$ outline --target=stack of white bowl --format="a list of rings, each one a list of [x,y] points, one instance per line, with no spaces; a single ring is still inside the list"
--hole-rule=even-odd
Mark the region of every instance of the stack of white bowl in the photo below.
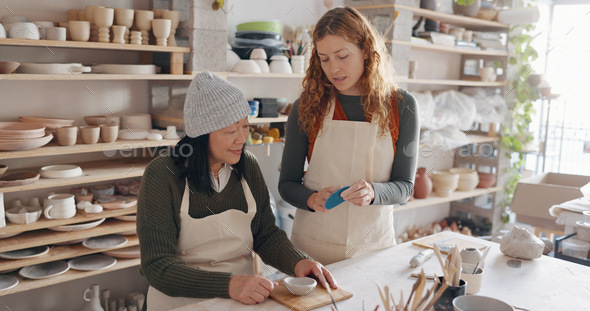
[[[459,182],[459,174],[454,174],[447,171],[434,171],[432,174],[433,187],[435,192],[438,196],[444,197],[448,197],[451,193],[457,189]]]

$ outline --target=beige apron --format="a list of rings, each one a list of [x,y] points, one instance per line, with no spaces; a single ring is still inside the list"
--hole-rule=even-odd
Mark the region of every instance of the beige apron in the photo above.
[[[231,272],[237,274],[254,274],[252,253],[249,251],[253,249],[253,238],[251,230],[251,223],[256,213],[256,202],[246,181],[242,178],[241,183],[248,206],[248,213],[233,209],[199,219],[192,218],[189,214],[189,194],[188,181],[183,195],[180,212],[181,229],[179,235],[178,248],[179,256],[188,266],[208,271],[225,272]],[[167,310],[178,307],[199,302],[206,299],[179,297],[171,297],[150,286],[147,295],[147,310]]]
[[[304,186],[317,191],[329,186],[348,186],[362,179],[371,182],[387,182],[390,178],[394,155],[391,133],[379,137],[377,125],[374,117],[372,123],[341,120],[332,120],[335,105],[333,100],[327,115],[324,119],[321,133],[316,139],[311,160],[304,178]],[[313,212],[297,209],[291,238],[294,245],[325,265],[395,245],[395,237],[393,225],[393,205],[372,205],[361,207],[345,202],[326,213]]]

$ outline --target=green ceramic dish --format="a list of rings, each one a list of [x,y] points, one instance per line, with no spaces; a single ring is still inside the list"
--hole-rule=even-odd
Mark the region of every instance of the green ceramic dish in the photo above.
[[[278,21],[257,21],[253,22],[248,22],[239,24],[235,27],[238,32],[243,31],[261,31],[282,34],[282,24]]]

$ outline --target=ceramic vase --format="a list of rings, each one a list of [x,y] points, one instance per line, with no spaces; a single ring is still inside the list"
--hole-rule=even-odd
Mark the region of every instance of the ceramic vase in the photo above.
[[[114,12],[114,21],[116,25],[124,26],[126,27],[124,37],[125,43],[129,43],[130,30],[129,30],[133,24],[134,14],[134,10],[130,9],[126,9],[116,8]]]
[[[414,186],[414,195],[413,195],[415,199],[423,199],[428,197],[431,193],[433,189],[433,185],[431,179],[426,173],[426,168],[420,167],[416,174]]]
[[[180,12],[178,11],[170,10],[164,10],[162,13],[162,18],[171,20],[171,29],[170,34],[168,38],[168,46],[177,46],[175,38],[176,31],[178,27],[180,18]]]
[[[106,43],[110,42],[110,28],[113,24],[114,18],[114,9],[108,8],[99,7],[94,9],[94,21],[98,29],[98,41]]]
[[[471,264],[476,266],[481,259],[482,257],[482,252],[476,248],[466,248],[460,251],[460,255],[463,263]],[[479,266],[482,266],[483,263],[480,263]]]
[[[135,10],[135,24],[137,28],[141,33],[142,45],[149,45],[149,32],[152,27],[152,21],[154,18],[154,14],[152,11],[144,10]]]
[[[98,284],[93,284],[90,288],[85,290],[84,293],[83,297],[86,302],[85,306],[82,309],[82,311],[104,311],[104,309],[101,305],[100,302],[100,289]]]
[[[171,31],[171,20],[167,19],[153,19],[152,22],[152,27],[153,33],[156,38],[158,47],[159,46],[167,46],[167,41]]]

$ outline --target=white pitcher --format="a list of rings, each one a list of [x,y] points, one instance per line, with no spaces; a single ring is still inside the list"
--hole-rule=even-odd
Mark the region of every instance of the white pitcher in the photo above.
[[[44,214],[47,219],[65,219],[73,217],[76,215],[76,207],[74,198],[74,194],[53,194],[48,196],[44,203]]]

